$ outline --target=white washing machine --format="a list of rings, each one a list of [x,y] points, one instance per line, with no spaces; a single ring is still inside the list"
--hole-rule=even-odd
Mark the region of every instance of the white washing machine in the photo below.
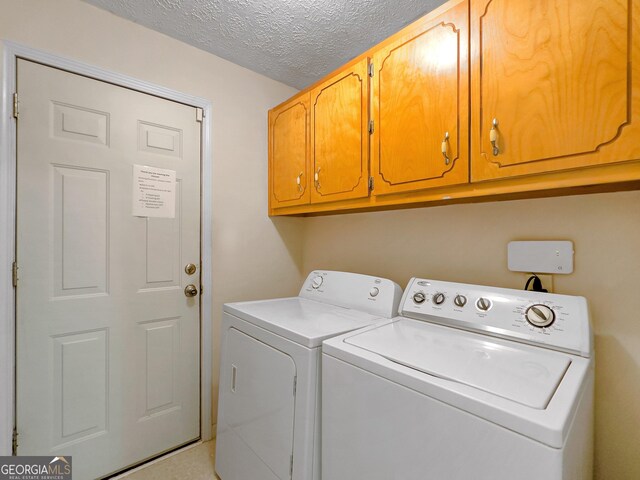
[[[588,308],[585,298],[461,284],[413,278],[406,289],[397,319],[325,341],[323,345],[322,374],[322,477],[327,480],[527,480],[592,479],[594,361]]]
[[[396,315],[402,292],[398,285],[387,279],[336,271],[314,271],[308,276],[297,297],[259,301],[225,304],[222,327],[220,384],[216,449],[216,473],[224,480],[320,480],[320,387],[321,343],[327,338],[370,325],[386,321]]]

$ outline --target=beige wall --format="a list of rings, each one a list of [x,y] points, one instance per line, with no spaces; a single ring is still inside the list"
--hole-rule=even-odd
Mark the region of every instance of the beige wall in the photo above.
[[[302,280],[300,271],[302,222],[295,219],[268,219],[267,214],[267,109],[293,94],[295,90],[255,73],[77,0],[0,0],[0,38],[76,60],[211,100],[213,107],[212,129],[213,163],[213,263],[214,361],[213,410],[215,423],[218,375],[218,336],[222,304],[227,301],[282,296],[297,291]]]
[[[0,37],[212,100],[213,191],[214,357],[214,398],[217,398],[217,336],[222,302],[295,294],[305,273],[314,268],[349,270],[389,277],[403,285],[414,275],[457,281],[520,288],[526,277],[506,271],[506,243],[515,239],[569,239],[575,241],[576,267],[573,275],[555,277],[556,292],[583,295],[590,300],[596,337],[597,365],[596,406],[596,467],[599,479],[640,479],[640,329],[640,193],[636,192],[455,206],[310,218],[266,218],[267,172],[266,110],[294,93],[293,89],[76,0],[0,0]]]
[[[573,275],[554,275],[554,290],[559,293],[585,296],[589,301],[595,333],[596,363],[596,478],[609,480],[640,479],[640,191],[583,196],[448,206],[407,210],[307,218],[303,251],[305,271],[318,268],[346,270],[388,277],[405,286],[411,276],[516,288],[523,288],[527,276],[507,271],[506,244],[512,240],[537,240],[560,239],[574,241],[575,269]]]

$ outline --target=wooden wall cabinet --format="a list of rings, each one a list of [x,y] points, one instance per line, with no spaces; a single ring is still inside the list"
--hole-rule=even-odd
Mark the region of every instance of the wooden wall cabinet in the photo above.
[[[270,215],[325,213],[475,201],[635,189],[640,187],[640,0],[451,0],[270,112]],[[372,59],[372,77],[368,77],[368,59]],[[303,180],[301,188],[295,182],[301,172]],[[373,132],[369,134],[369,120],[373,120]]]
[[[439,15],[419,21],[404,31],[402,36],[373,53],[372,100],[372,116],[374,124],[371,146],[371,162],[375,196],[469,182],[468,125],[469,98],[468,93],[468,3],[462,1]]]
[[[640,159],[640,58],[638,14],[638,0],[547,0],[471,0],[472,93],[472,181],[477,181],[544,173]],[[495,136],[496,149],[491,145],[492,128]]]
[[[270,211],[279,208],[303,205],[310,203],[310,133],[309,124],[310,98],[308,93],[297,97],[269,111],[268,121],[269,141],[269,205]]]
[[[269,111],[269,209],[272,214],[293,207],[311,210],[313,204],[365,198],[369,196],[369,135],[368,131],[369,113],[369,93],[368,57],[360,61],[343,69],[313,89],[298,95],[281,105]]]
[[[311,91],[311,153],[314,177],[311,198],[312,203],[318,203],[367,197],[369,193],[369,160],[368,107],[369,91],[368,58],[363,58],[361,61],[337,73]]]

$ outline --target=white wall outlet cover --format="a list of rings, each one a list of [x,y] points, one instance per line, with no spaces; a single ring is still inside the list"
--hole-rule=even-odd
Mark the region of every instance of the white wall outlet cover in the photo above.
[[[573,272],[573,242],[569,241],[513,241],[508,243],[508,267],[510,271],[536,273],[563,274],[569,274]]]

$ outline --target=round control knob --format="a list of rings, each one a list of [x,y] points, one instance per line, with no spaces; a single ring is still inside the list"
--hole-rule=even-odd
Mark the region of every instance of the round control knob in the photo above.
[[[372,297],[376,297],[379,293],[379,288],[377,287],[372,287],[369,293],[370,296]]]
[[[313,278],[312,283],[312,288],[315,289],[319,289],[323,282],[323,277],[319,276],[317,276]]]
[[[454,299],[454,304],[459,307],[463,307],[465,306],[467,302],[467,298],[463,295],[457,295]]]
[[[413,295],[413,299],[414,303],[418,304],[422,304],[426,299],[426,297],[424,293],[422,292],[417,292]]]
[[[486,298],[482,297],[476,301],[476,305],[479,310],[483,311],[487,311],[491,308],[492,304],[490,300]]]
[[[444,294],[440,293],[435,293],[437,294],[433,295],[433,300],[434,304],[439,305],[443,304],[446,298]]]
[[[545,305],[541,304],[534,304],[527,309],[525,313],[525,317],[528,322],[532,325],[536,327],[542,328],[550,326],[554,322],[555,318],[555,314],[553,310],[549,307]]]

